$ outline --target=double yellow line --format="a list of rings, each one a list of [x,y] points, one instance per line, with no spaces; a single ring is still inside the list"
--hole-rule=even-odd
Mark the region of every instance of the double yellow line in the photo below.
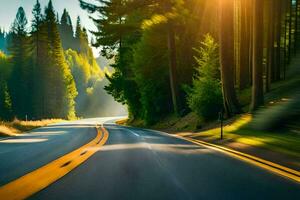
[[[247,162],[277,174],[295,181],[300,184],[300,172],[283,166],[263,159],[247,154],[237,151],[221,146],[206,142],[189,138],[180,136],[174,136],[180,138],[198,145],[204,146],[224,153],[236,158]]]
[[[47,164],[42,167],[31,172],[1,187],[0,188],[0,198],[4,200],[16,200],[25,199],[45,188],[54,182],[61,178],[84,162],[95,153],[99,150],[99,147],[103,146],[106,142],[109,136],[108,132],[105,128],[101,127],[96,127],[97,132],[97,136],[90,142],[79,148]]]

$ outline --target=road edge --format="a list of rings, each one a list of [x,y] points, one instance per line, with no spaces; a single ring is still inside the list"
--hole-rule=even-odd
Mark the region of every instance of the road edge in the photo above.
[[[203,146],[219,151],[236,158],[247,162],[276,174],[281,176],[292,180],[300,184],[300,172],[295,170],[278,164],[258,157],[248,154],[244,153],[225,147],[211,143],[203,141],[185,137],[176,135],[171,135],[171,136],[182,139],[186,141],[188,141],[200,146]]]
[[[133,128],[137,128],[145,130],[153,131],[157,133],[184,140],[190,142],[199,146],[204,146],[208,148],[213,149],[226,154],[237,159],[244,161],[273,173],[276,174],[300,184],[300,171],[295,170],[278,164],[258,157],[238,151],[222,146],[207,142],[200,140],[193,139],[191,138],[178,135],[170,134],[166,132],[151,129],[136,127],[131,126],[127,125],[122,125],[116,124],[117,126]]]

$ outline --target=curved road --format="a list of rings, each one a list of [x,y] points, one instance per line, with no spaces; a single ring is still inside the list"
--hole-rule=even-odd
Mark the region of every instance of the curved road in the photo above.
[[[193,144],[189,142],[155,131],[117,126],[107,122],[105,126],[109,133],[109,138],[105,145],[89,159],[65,176],[33,196],[29,199],[47,199],[51,200],[70,199],[99,199],[103,200],[160,199],[166,200],[171,199],[289,199],[300,199],[300,184],[289,180],[252,165],[211,149]],[[96,135],[95,124],[111,121],[111,117],[78,121],[69,123],[57,124],[37,130],[20,138],[10,138],[0,141],[0,186],[33,170],[85,144]]]

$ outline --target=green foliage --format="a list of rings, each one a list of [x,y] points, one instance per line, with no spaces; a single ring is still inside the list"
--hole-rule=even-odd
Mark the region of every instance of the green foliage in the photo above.
[[[191,84],[191,78],[193,73],[192,66],[195,62],[193,56],[195,53],[192,48],[202,35],[199,26],[203,20],[200,14],[206,1],[202,0],[194,0],[190,1],[178,0],[131,1],[115,0],[103,1],[97,5],[84,0],[80,0],[81,7],[89,12],[94,14],[100,17],[93,19],[99,29],[94,34],[96,39],[95,46],[102,46],[102,55],[108,58],[115,57],[114,72],[109,78],[110,83],[105,88],[107,92],[120,102],[127,105],[130,117],[134,119],[144,119],[148,124],[155,123],[160,118],[173,112],[172,106],[171,89],[170,79],[175,76],[170,77],[169,70],[170,61],[176,65],[174,74],[178,76],[174,84],[175,86],[179,86],[183,84]],[[179,89],[178,94],[179,102],[182,101],[182,105],[180,111],[186,110],[185,95],[183,90]],[[170,29],[174,30],[175,34],[173,38],[176,42],[170,50],[168,33]],[[171,50],[173,57],[170,57]],[[200,8],[199,11],[194,8]]]
[[[11,28],[11,39],[9,45],[9,51],[11,55],[12,59],[12,73],[9,79],[8,83],[9,91],[11,95],[14,114],[18,118],[22,119],[31,112],[31,104],[32,106],[30,95],[32,91],[30,86],[32,82],[31,83],[30,74],[32,73],[32,69],[29,62],[30,53],[29,38],[27,31],[27,21],[24,9],[20,7],[17,13],[16,18]]]
[[[7,82],[11,72],[11,67],[12,67],[10,63],[10,58],[8,58],[5,54],[0,51],[0,119],[4,120],[13,118],[12,117],[12,106],[11,97],[8,90]]]
[[[76,51],[70,49],[65,52],[67,63],[69,65],[77,87],[78,95],[75,100],[76,102],[76,112],[78,116],[83,117],[90,116],[91,112],[87,110],[92,106],[89,104],[96,104],[99,108],[99,102],[101,105],[101,101],[98,100],[98,98],[93,100],[89,96],[93,95],[94,89],[94,85],[99,81],[101,82],[104,77],[104,74],[100,68],[95,61],[90,64],[85,54],[81,54]],[[103,86],[101,89],[103,90]],[[98,102],[98,104],[94,102]]]
[[[6,52],[6,40],[5,31],[0,28],[0,51]]]
[[[66,63],[58,29],[58,24],[53,6],[51,0],[45,10],[45,14],[43,15],[39,1],[37,1],[33,9],[33,18],[30,34],[27,25],[27,20],[24,10],[21,6],[18,11],[10,32],[7,36],[9,43],[10,62],[12,63],[11,72],[7,80],[2,86],[2,98],[6,104],[10,104],[12,114],[20,119],[25,119],[26,116],[28,119],[55,118],[75,118],[75,98],[77,94],[75,83],[69,67]]]
[[[109,81],[109,83],[105,88],[108,94],[112,95],[117,102],[127,105],[128,110],[130,119],[131,118],[139,118],[141,115],[141,111],[140,94],[138,90],[138,87],[134,79],[128,79],[122,74],[126,74],[128,73],[132,74],[133,73],[129,67],[129,69],[123,65],[119,58],[120,57],[117,57],[115,66],[113,65],[115,70],[113,74],[110,76],[106,75],[106,77]],[[127,53],[131,55],[130,51],[125,53],[124,58]]]
[[[167,38],[161,37],[160,27],[156,27],[148,30],[143,34],[141,41],[134,47],[133,58],[133,64],[132,64],[135,74],[135,80],[138,86],[141,96],[140,100],[142,108],[142,117],[148,125],[156,122],[167,113],[169,113],[172,107],[170,93],[169,88],[169,84],[168,63],[167,46],[165,42]]]
[[[60,22],[59,26],[59,30],[61,38],[62,44],[64,50],[71,49],[75,49],[75,38],[73,37],[74,33],[73,32],[73,28],[71,18],[67,10],[65,9],[64,9]]]
[[[46,84],[50,86],[46,91],[45,98],[48,113],[51,117],[66,118],[75,118],[75,102],[74,100],[77,95],[76,86],[70,69],[65,60],[63,49],[61,44],[60,35],[58,29],[57,21],[54,9],[50,0],[48,6],[45,10],[45,23],[47,27],[48,37],[48,51],[49,59],[47,75],[47,80]]]
[[[9,46],[9,58],[0,51],[0,118],[6,120],[13,117],[33,119],[52,118],[63,118],[72,119],[76,117],[95,117],[100,113],[100,109],[104,110],[103,102],[112,101],[111,97],[104,93],[104,81],[105,73],[109,73],[106,67],[103,72],[94,58],[92,50],[89,44],[87,32],[85,28],[81,26],[80,19],[78,18],[75,37],[74,36],[71,19],[67,10],[65,9],[59,22],[51,0],[50,0],[43,14],[39,1],[37,0],[32,11],[33,17],[31,25],[31,31],[27,26],[27,21],[24,9],[20,7],[10,32],[5,34],[0,30],[1,45],[8,42]]]
[[[199,49],[195,49],[199,56],[195,56],[195,60],[197,61],[196,74],[193,79],[193,84],[191,88],[189,88],[188,93],[187,101],[189,106],[198,116],[208,120],[215,119],[217,118],[218,114],[222,107],[222,96],[219,70],[218,47],[214,40],[210,35],[206,35],[203,43],[202,41],[202,47]]]

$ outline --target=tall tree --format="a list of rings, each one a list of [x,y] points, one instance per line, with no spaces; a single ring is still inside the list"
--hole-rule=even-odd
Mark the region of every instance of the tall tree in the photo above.
[[[294,53],[296,53],[298,49],[299,38],[300,34],[299,35],[300,29],[299,23],[300,21],[300,0],[296,0],[295,5],[295,33],[293,34],[295,34],[294,38],[295,36],[294,49]]]
[[[171,23],[170,25],[169,23],[168,34],[168,40],[169,60],[169,70],[170,84],[172,97],[173,107],[174,113],[178,115],[179,113],[178,108],[179,110],[179,101],[178,103],[179,97],[178,89],[177,70],[177,63],[175,35],[174,30]]]
[[[220,30],[220,51],[221,73],[222,86],[224,106],[225,111],[228,116],[241,112],[240,106],[238,102],[235,90],[234,83],[234,76],[233,72],[234,62],[234,41],[233,37],[234,33],[234,0],[223,0],[219,2],[220,14],[220,24],[219,22]]]
[[[268,26],[267,47],[267,58],[266,77],[266,92],[269,92],[270,90],[272,78],[272,73],[274,70],[275,66],[275,45],[274,47],[275,39],[275,34],[276,36],[275,29],[275,23],[274,25],[276,14],[274,11],[275,7],[276,9],[276,4],[273,0],[269,0],[268,3]]]
[[[250,66],[250,35],[251,37],[250,30],[250,25],[251,21],[250,19],[251,15],[250,11],[251,7],[251,1],[249,0],[242,0],[241,3],[241,17],[240,21],[241,25],[240,36],[241,37],[240,44],[240,59],[239,80],[239,88],[241,89],[245,89],[250,83],[249,79],[250,75],[249,76]]]
[[[21,6],[18,10],[16,17],[11,29],[11,38],[9,46],[9,51],[12,57],[13,69],[9,85],[10,91],[12,98],[12,103],[14,107],[15,114],[18,118],[22,119],[26,119],[26,116],[30,117],[31,111],[31,104],[32,106],[30,95],[31,91],[30,84],[29,79],[30,81],[31,69],[29,63],[29,58],[30,54],[29,43],[28,44],[29,37],[27,31],[27,24],[28,22],[24,10]]]
[[[82,35],[83,35],[82,30],[81,20],[79,16],[77,18],[75,32],[75,38],[74,49],[78,51],[76,52],[81,52],[81,48],[80,46]]]
[[[80,0],[80,4],[82,8],[87,10],[90,13],[97,13],[100,17],[97,19],[93,19],[97,26],[98,30],[94,33],[96,40],[94,46],[99,47],[101,46],[101,52],[103,56],[109,59],[115,58],[115,64],[111,66],[114,67],[115,71],[111,77],[107,76],[110,84],[104,88],[108,93],[112,95],[117,101],[127,105],[130,118],[134,119],[140,117],[142,112],[141,109],[140,96],[138,87],[134,79],[134,72],[130,67],[132,60],[133,49],[131,47],[139,41],[141,36],[141,24],[146,15],[141,9],[142,5],[149,2],[143,1],[132,1],[135,3],[140,5],[128,6],[129,1],[119,0],[101,1],[102,4],[98,6],[97,5]],[[131,11],[137,12],[139,14],[133,15]],[[130,16],[135,16],[131,18]]]
[[[9,76],[10,76],[12,66],[11,65],[11,59],[3,53],[0,50],[0,120],[11,120],[12,114],[12,109],[11,98],[9,93],[7,84]]]
[[[48,37],[48,51],[51,58],[47,68],[48,81],[47,94],[47,110],[49,111],[48,116],[55,117],[67,118],[71,118],[75,117],[75,104],[74,99],[77,94],[75,83],[73,77],[69,68],[65,60],[64,54],[58,29],[57,21],[54,9],[51,0],[50,0],[45,10],[45,22],[47,27]]]
[[[62,43],[63,49],[65,50],[70,49],[74,49],[74,36],[73,27],[72,23],[71,18],[68,11],[65,9],[64,9],[60,22],[59,26],[59,30]]]
[[[4,44],[6,44],[5,31],[0,28],[0,50],[4,52],[6,50],[6,46],[5,48],[6,45]]]
[[[274,12],[276,13],[275,22],[275,61],[274,70],[272,70],[272,81],[277,81],[281,79],[281,73],[282,59],[282,55],[281,51],[282,47],[281,41],[282,35],[282,15],[283,17],[282,10],[283,12],[282,5],[282,0],[275,0],[274,3],[275,3],[275,7]]]
[[[47,29],[46,25],[44,22],[44,18],[39,0],[37,0],[33,8],[32,12],[33,16],[31,28],[31,36],[32,38],[31,42],[32,54],[31,58],[32,62],[33,70],[32,86],[33,90],[32,96],[33,102],[33,110],[35,118],[41,118],[46,116],[45,111],[46,106],[45,105],[46,98],[45,95],[45,83],[47,79],[45,72],[46,67],[49,60],[48,50]]]
[[[251,110],[253,111],[260,107],[259,106],[263,105],[264,101],[263,86],[263,47],[264,39],[263,41],[264,36],[263,27],[263,18],[264,2],[260,0],[254,0],[253,9],[253,63],[253,68],[252,66],[253,72],[252,74],[253,78],[252,95]]]

